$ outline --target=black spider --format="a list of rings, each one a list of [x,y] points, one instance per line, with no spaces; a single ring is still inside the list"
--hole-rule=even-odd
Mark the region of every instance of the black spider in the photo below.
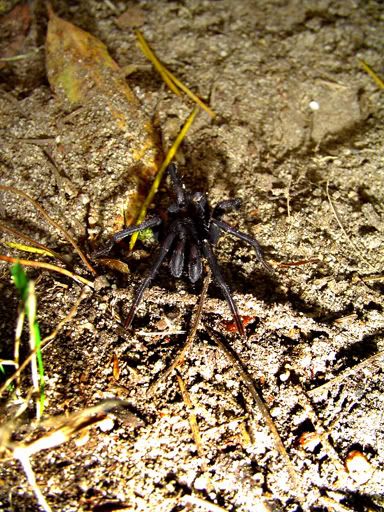
[[[215,281],[221,289],[234,317],[239,333],[244,336],[245,332],[235,303],[230,293],[229,287],[224,280],[213,252],[213,247],[217,242],[223,231],[231,234],[250,244],[255,250],[257,258],[267,272],[271,272],[273,268],[264,260],[259,243],[248,235],[237,230],[221,220],[225,212],[239,208],[240,204],[240,199],[233,199],[221,201],[212,209],[203,193],[199,192],[192,194],[187,191],[178,174],[176,164],[170,164],[167,169],[171,179],[177,200],[168,207],[168,221],[165,228],[160,250],[156,260],[147,276],[140,285],[136,293],[124,325],[129,329],[144,292],[154,278],[166,256],[171,253],[169,266],[172,276],[177,278],[181,276],[185,267],[187,267],[190,281],[194,283],[202,277],[202,255],[206,259],[212,271]],[[107,254],[116,243],[136,232],[162,224],[162,218],[155,216],[145,220],[141,224],[129,227],[115,234],[106,248],[98,252],[97,256]]]

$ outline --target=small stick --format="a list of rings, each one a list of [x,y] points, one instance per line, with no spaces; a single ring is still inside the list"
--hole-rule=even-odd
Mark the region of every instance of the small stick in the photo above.
[[[245,369],[237,353],[229,346],[211,329],[205,325],[206,330],[210,336],[231,362],[239,373],[242,380],[248,389],[258,408],[274,439],[275,446],[285,463],[289,473],[297,497],[302,505],[304,502],[304,495],[299,477],[292,463],[281,439],[274,422],[262,398],[258,392],[252,379]]]
[[[327,496],[320,496],[318,501],[328,510],[335,512],[351,512],[351,508],[345,506],[340,503],[336,502],[335,500],[330,498]]]
[[[34,493],[39,504],[44,511],[45,512],[53,512],[47,501],[43,493],[37,483],[34,470],[33,470],[30,459],[28,455],[21,452],[17,452],[14,456],[21,464],[29,484],[31,488]]]
[[[9,186],[0,185],[0,190],[6,192],[21,196],[32,204],[45,219],[48,222],[58,231],[62,234],[65,238],[73,247],[89,270],[96,276],[96,271],[91,264],[86,256],[82,251],[68,231],[67,231],[58,223],[49,216],[41,205],[34,199],[24,192],[16,188]]]
[[[367,264],[372,268],[376,268],[361,254],[361,252],[351,239],[341,222],[339,215],[331,199],[329,192],[329,179],[326,184],[326,191],[327,197],[333,213],[337,222],[345,237],[349,244],[360,258],[363,261]]]
[[[65,260],[61,255],[44,245],[36,241],[32,238],[25,234],[1,222],[0,223],[0,231],[2,231],[12,235],[27,242],[58,259],[65,264],[68,264]]]
[[[34,260],[22,259],[8,256],[4,255],[0,255],[0,261],[4,261],[10,263],[20,263],[21,265],[33,267],[38,268],[43,268],[52,271],[57,272],[72,278],[76,281],[87,285],[93,289],[94,283],[68,270],[58,266],[44,262]]]
[[[384,351],[381,351],[376,354],[350,368],[349,368],[336,377],[316,388],[307,391],[307,394],[310,396],[316,395],[325,391],[344,380],[348,377],[354,374],[359,370],[371,363],[379,359],[384,356]]]
[[[381,89],[384,89],[384,82],[367,63],[363,60],[359,60],[360,65],[374,81]]]
[[[333,463],[338,473],[339,481],[341,481],[339,486],[341,487],[344,485],[347,478],[347,473],[340,459],[339,455],[329,440],[329,433],[323,425],[321,421],[313,407],[308,395],[303,388],[300,383],[294,385],[299,398],[297,399],[305,411],[308,417],[312,423],[328,456]]]
[[[193,506],[194,505],[208,512],[227,512],[227,509],[225,509],[215,504],[201,498],[197,497],[194,495],[183,495],[180,501],[182,501],[185,505],[189,504]]]
[[[177,96],[180,92],[178,88],[188,95],[192,100],[209,114],[212,118],[216,115],[213,110],[209,107],[187,87],[179,80],[160,62],[146,41],[141,32],[137,30],[136,35],[140,48],[144,54],[152,63],[161,76],[164,81],[168,86]]]
[[[205,458],[205,451],[203,447],[202,441],[196,415],[194,411],[194,407],[192,402],[188,391],[184,381],[181,376],[177,372],[176,376],[184,402],[188,410],[189,420],[190,425],[192,434],[197,450],[198,455],[202,460],[201,467],[202,471],[206,472],[208,468]]]
[[[150,397],[155,393],[160,383],[167,378],[180,363],[184,356],[187,351],[192,344],[194,340],[201,318],[203,306],[206,297],[211,276],[211,272],[209,268],[208,268],[204,279],[202,293],[201,291],[200,299],[195,310],[192,320],[192,326],[190,332],[184,345],[169,367],[152,383],[148,389],[147,393]]]

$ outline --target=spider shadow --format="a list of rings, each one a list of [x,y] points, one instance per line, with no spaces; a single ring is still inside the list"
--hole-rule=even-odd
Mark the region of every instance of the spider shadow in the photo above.
[[[200,141],[196,141],[193,145],[186,143],[186,147],[185,152],[188,156],[185,162],[179,165],[180,174],[187,190],[194,192],[199,191],[207,194],[209,199],[210,193],[213,188],[218,185],[223,189],[228,191],[228,196],[235,196],[234,192],[237,187],[236,183],[232,180],[229,165],[229,160],[225,152],[220,149],[212,142],[207,142],[205,133]],[[215,207],[215,204],[210,205]]]
[[[263,270],[255,257],[252,264],[252,249],[250,249],[250,255],[251,263],[250,263],[253,267],[251,272],[246,272],[243,265],[229,261],[224,263],[219,257],[218,262],[225,279],[227,283],[230,283],[231,292],[241,294],[250,294],[268,304],[275,304],[278,300],[275,292],[275,288],[279,278],[273,274],[269,274]],[[264,255],[268,254],[268,251],[264,250]],[[220,296],[220,291],[218,290],[216,295]],[[247,261],[246,266],[250,265]]]

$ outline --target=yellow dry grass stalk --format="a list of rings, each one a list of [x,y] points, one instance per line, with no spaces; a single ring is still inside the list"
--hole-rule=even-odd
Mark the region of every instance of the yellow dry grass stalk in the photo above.
[[[0,244],[1,243],[6,246],[20,251],[28,252],[47,256],[54,257],[54,255],[51,251],[23,244],[22,244],[15,242],[9,242],[2,240],[0,240]]]
[[[209,107],[174,75],[164,66],[156,56],[144,38],[140,31],[136,31],[136,35],[140,48],[143,53],[152,63],[161,76],[164,81],[175,94],[180,95],[180,89],[186,94],[198,105],[208,113],[211,117],[215,117],[215,112]]]
[[[384,89],[384,82],[368,64],[363,60],[359,60],[359,63],[362,68],[373,80],[379,88]]]
[[[80,248],[74,239],[68,231],[63,228],[60,224],[50,217],[42,206],[34,199],[23,191],[11,186],[0,185],[0,191],[7,192],[21,197],[31,203],[35,208],[47,222],[53,226],[58,232],[62,234],[65,238],[74,248],[88,269],[95,275],[97,274],[87,257]]]
[[[140,210],[136,223],[139,224],[144,220],[147,210],[153,199],[159,187],[165,171],[168,166],[174,157],[182,141],[185,137],[195,118],[199,109],[196,106],[189,116],[182,128],[175,141],[169,150],[157,174],[149,192]],[[132,250],[139,234],[138,232],[132,235],[130,243],[130,249]]]
[[[47,431],[31,441],[13,441],[11,435],[15,428],[15,424],[11,421],[1,426],[0,433],[0,451],[4,451],[10,453],[14,459],[19,461],[26,475],[28,481],[36,497],[41,508],[46,512],[51,512],[52,510],[37,482],[32,465],[32,456],[44,450],[51,450],[67,442],[80,434],[90,430],[93,427],[100,425],[105,421],[109,421],[109,413],[116,409],[128,408],[130,404],[124,400],[114,399],[107,399],[94,406],[83,409],[68,416],[52,417],[42,422],[38,422],[39,427],[46,429]]]
[[[11,263],[16,263],[18,262],[23,265],[38,268],[42,268],[63,274],[82,284],[85,284],[92,288],[94,287],[94,283],[68,270],[58,266],[44,262],[37,261],[35,260],[21,259],[4,255],[0,255],[0,261]]]
[[[184,402],[188,411],[190,427],[191,428],[192,436],[196,446],[197,452],[202,461],[201,468],[203,471],[207,471],[208,469],[206,461],[206,457],[205,450],[203,445],[194,405],[193,404],[185,383],[181,376],[177,372],[176,376],[183,399]]]
[[[11,247],[21,250],[25,250],[29,252],[39,252],[36,250],[31,250],[33,249],[40,248],[43,254],[54,257],[59,260],[66,264],[65,258],[58,253],[46,246],[38,242],[32,238],[25,234],[5,224],[0,221],[0,230],[22,240],[29,242],[28,246],[14,242],[1,242]]]

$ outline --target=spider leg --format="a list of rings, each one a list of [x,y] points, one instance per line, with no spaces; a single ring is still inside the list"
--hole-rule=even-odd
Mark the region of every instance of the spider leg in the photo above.
[[[171,232],[165,239],[161,246],[159,255],[158,256],[148,275],[147,276],[140,285],[137,291],[133,301],[130,308],[128,315],[124,323],[124,328],[129,328],[131,324],[137,308],[141,300],[145,290],[149,285],[152,280],[155,276],[159,269],[159,268],[170,249],[173,242],[176,236],[176,232]]]
[[[191,243],[189,252],[188,273],[191,282],[194,283],[199,280],[202,274],[202,264],[200,251],[198,247],[195,243]]]
[[[212,270],[214,278],[216,282],[221,289],[230,308],[236,324],[238,331],[241,336],[245,336],[245,332],[244,327],[241,321],[237,307],[231,295],[229,288],[224,279],[222,275],[210,245],[206,239],[203,244],[203,252]]]
[[[257,258],[267,272],[272,273],[273,269],[265,260],[263,256],[262,250],[257,240],[246,234],[237,230],[223,221],[212,218],[212,223],[217,227],[224,231],[229,233],[250,244],[255,250]]]
[[[167,173],[170,175],[173,187],[175,191],[177,204],[180,206],[180,205],[184,204],[186,199],[185,194],[185,189],[184,184],[183,184],[177,171],[177,167],[176,164],[172,163],[167,167]]]
[[[197,192],[192,195],[192,203],[195,207],[197,212],[204,225],[207,222],[210,216],[208,202],[205,194],[204,194],[200,192]]]
[[[241,200],[238,198],[233,198],[235,199],[224,200],[218,203],[214,208],[212,212],[212,217],[216,219],[221,219],[222,215],[228,211],[240,208],[241,204]]]
[[[162,221],[160,217],[154,216],[144,221],[138,225],[131,226],[120,231],[114,234],[108,242],[105,248],[95,252],[92,256],[97,258],[106,255],[110,252],[114,245],[128,236],[136,232],[159,225]]]
[[[220,227],[212,223],[215,220],[221,220],[221,217],[228,211],[239,208],[241,204],[241,200],[237,198],[231,199],[222,201],[217,204],[212,211],[210,218],[211,223],[209,232],[210,232],[210,240],[212,244],[216,244],[221,235],[221,231]]]
[[[169,266],[170,266],[171,275],[177,278],[181,276],[184,267],[185,245],[186,242],[185,237],[181,237],[178,241],[175,248],[171,258]]]

